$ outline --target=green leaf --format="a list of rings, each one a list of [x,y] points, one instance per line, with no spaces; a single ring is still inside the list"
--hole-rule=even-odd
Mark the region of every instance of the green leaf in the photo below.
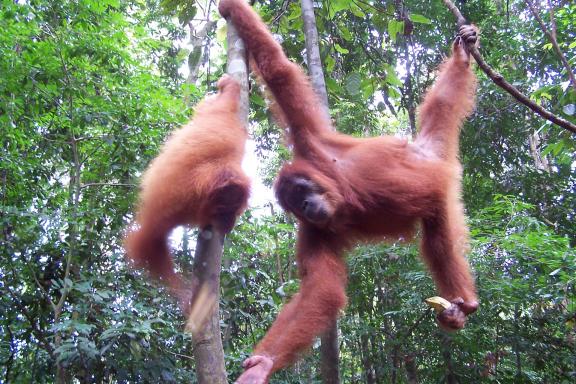
[[[366,15],[362,9],[355,3],[353,2],[350,8],[350,11],[357,17],[362,19],[366,17]]]
[[[384,14],[376,13],[374,13],[371,19],[372,24],[373,24],[378,31],[378,32],[382,33],[385,31],[387,24],[387,20]]]
[[[386,79],[385,79],[388,84],[399,87],[403,86],[403,85],[402,81],[398,78],[395,71],[393,67],[389,65],[385,65],[386,75]]]
[[[339,84],[331,77],[327,77],[325,80],[326,85],[329,91],[334,94],[338,94],[341,90],[341,88]],[[287,228],[285,229],[291,228],[287,226]]]
[[[427,24],[431,24],[431,20],[422,15],[418,14],[410,14],[409,19],[415,23]]]
[[[341,25],[339,26],[340,34],[346,41],[351,41],[354,39],[351,33],[347,27],[343,25]]]
[[[368,99],[369,98],[374,94],[375,88],[375,81],[371,78],[367,78],[362,81],[361,85],[362,95],[364,99]]]
[[[301,13],[301,8],[298,4],[294,3],[293,2],[290,6],[290,12],[287,17],[287,20],[293,20],[301,18],[302,12]]]
[[[194,6],[192,6],[193,2],[189,2],[182,8],[178,15],[179,21],[182,25],[186,25],[187,24],[196,16],[197,12],[197,8]]]
[[[388,34],[390,38],[393,42],[395,42],[397,37],[397,34],[402,32],[404,29],[404,21],[400,21],[393,19],[388,21]]]
[[[335,15],[339,12],[350,8],[351,2],[347,0],[334,0],[327,3],[328,11],[329,9],[328,16],[331,19],[333,19]]]
[[[251,102],[262,107],[266,107],[266,103],[264,99],[259,95],[255,93],[251,93],[250,96],[250,102]]]
[[[324,59],[324,63],[326,67],[326,71],[328,74],[332,72],[335,66],[336,62],[336,60],[330,55],[329,55]]]
[[[346,54],[349,53],[349,50],[341,46],[337,43],[334,43],[335,50],[342,54]]]
[[[360,92],[360,88],[362,79],[360,74],[356,72],[351,72],[346,78],[345,83],[345,87],[348,93],[352,95],[356,95]]]

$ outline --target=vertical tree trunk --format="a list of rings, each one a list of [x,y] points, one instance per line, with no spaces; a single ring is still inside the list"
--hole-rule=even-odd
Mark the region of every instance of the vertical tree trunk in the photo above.
[[[194,85],[198,78],[198,71],[205,60],[202,58],[207,58],[203,51],[203,47],[204,41],[209,33],[216,24],[216,22],[209,19],[201,29],[197,31],[194,27],[192,22],[189,23],[189,27],[191,51],[188,57],[188,65],[189,73],[185,83]],[[185,99],[185,103],[190,107],[190,99],[189,94],[186,94]]]
[[[324,384],[336,384],[340,383],[339,372],[339,354],[338,331],[337,321],[335,319],[333,323],[330,327],[321,337],[321,344],[320,348],[321,358],[321,369],[322,379]]]
[[[190,40],[191,48],[192,48],[188,58],[188,63],[189,73],[185,83],[194,85],[198,78],[198,72],[200,67],[203,63],[202,57],[204,52],[202,50],[205,39],[212,29],[216,24],[216,21],[208,20],[204,26],[199,30],[195,29],[192,22],[189,23]]]
[[[219,294],[220,282],[221,260],[223,251],[224,235],[211,228],[203,228],[199,231],[194,258],[193,273],[197,276],[201,276],[208,286],[206,287],[210,294],[210,305],[214,306],[205,323],[200,329],[193,329],[193,351],[196,369],[197,379],[200,384],[227,384],[227,376],[225,368],[224,356],[220,328]],[[198,70],[201,64],[203,39],[215,23],[209,20],[200,31],[196,32],[190,24],[190,40],[193,47],[189,59],[188,65],[190,71],[185,83],[196,84]],[[189,97],[186,95],[185,102],[189,104]],[[192,331],[190,324],[187,330]]]
[[[194,273],[203,276],[203,280],[207,281],[209,285],[208,290],[215,301],[213,309],[209,319],[204,327],[193,335],[194,354],[199,384],[219,384],[228,383],[225,369],[223,348],[219,322],[220,318],[219,303],[219,296],[221,261],[225,236],[221,233],[211,228],[205,228],[199,233],[196,249],[194,267]],[[239,114],[242,122],[247,123],[248,109],[248,84],[245,48],[232,25],[228,23],[228,61],[227,72],[240,82],[242,88]]]
[[[318,36],[315,17],[312,0],[301,0],[302,16],[303,18],[307,60],[309,75],[314,89],[322,105],[323,104],[328,115],[328,99],[319,49]],[[324,333],[321,337],[321,371],[324,384],[336,384],[340,382],[339,373],[339,350],[337,321],[334,321],[329,330]]]
[[[78,206],[80,198],[82,165],[78,147],[78,140],[73,133],[71,133],[70,142],[73,158],[73,165],[70,171],[69,193],[68,200],[69,207],[71,211],[70,214],[68,234],[69,234],[69,245],[68,252],[65,259],[64,285],[57,303],[49,299],[52,307],[54,315],[54,324],[57,324],[61,318],[64,306],[71,288],[69,280],[70,278],[72,258],[77,253],[78,229]],[[65,367],[61,362],[57,362],[56,367],[56,384],[63,384],[69,382],[69,376]],[[63,336],[60,330],[55,334],[54,343],[54,349],[58,349],[62,344]],[[44,290],[38,280],[36,280],[37,285],[46,293],[48,298],[51,298]],[[70,110],[72,103],[70,99]]]
[[[543,171],[550,173],[551,169],[547,157],[542,155],[539,149],[541,142],[540,136],[537,130],[528,137],[530,148],[530,152],[534,161],[536,168]]]
[[[301,0],[302,16],[303,20],[306,49],[307,62],[309,74],[313,87],[321,102],[328,110],[328,99],[319,49],[318,36],[314,11],[313,6],[313,0]]]
[[[457,384],[458,381],[454,372],[453,365],[452,356],[451,352],[453,347],[452,346],[452,337],[445,333],[442,337],[441,353],[444,360],[445,366],[445,371],[446,373],[445,378],[447,384]]]
[[[519,323],[520,319],[520,314],[519,305],[515,303],[514,314],[514,338],[513,349],[515,357],[516,373],[516,378],[520,381],[523,375],[522,370],[521,354],[520,347],[520,327]]]
[[[228,49],[227,54],[228,58],[227,69],[227,73],[236,79],[241,84],[239,115],[240,121],[247,126],[248,120],[248,78],[247,55],[244,43],[239,37],[232,23],[227,23],[227,43]]]
[[[405,103],[408,114],[411,132],[412,136],[415,137],[417,133],[416,118],[416,109],[414,93],[412,70],[412,59],[410,55],[410,49],[413,45],[413,41],[411,33],[413,26],[403,0],[395,0],[396,14],[396,20],[404,22],[404,33],[402,34],[402,38],[398,37],[398,45],[402,45],[405,53],[405,63],[406,77],[403,88],[404,90],[402,98],[402,102]]]
[[[202,277],[208,286],[211,297],[214,301],[212,311],[203,327],[193,333],[193,347],[198,383],[203,384],[227,384],[227,378],[224,361],[224,356],[219,323],[220,316],[219,307],[219,295],[221,260],[223,250],[224,238],[223,234],[211,228],[205,228],[199,232],[194,259],[194,275]]]

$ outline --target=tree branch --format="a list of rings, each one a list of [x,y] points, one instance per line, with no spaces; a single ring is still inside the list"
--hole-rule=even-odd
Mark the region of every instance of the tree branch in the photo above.
[[[518,101],[525,105],[534,112],[549,121],[557,125],[574,133],[576,133],[576,125],[562,118],[557,116],[535,103],[522,93],[516,88],[505,80],[502,75],[493,70],[484,60],[477,48],[471,44],[466,46],[479,66],[493,82],[505,90]],[[458,26],[464,25],[467,21],[462,15],[457,7],[449,0],[442,0],[446,6],[454,15],[456,17]]]
[[[552,30],[549,30],[544,23],[537,10],[534,4],[531,0],[524,0],[530,9],[531,12],[537,21],[543,33],[547,36],[551,43],[553,48],[566,70],[572,87],[576,90],[576,79],[573,71],[570,65],[562,51],[561,51],[556,38],[556,26],[554,18],[554,13],[552,5],[550,5],[550,21],[552,26]]]
[[[83,189],[88,187],[103,186],[122,187],[134,187],[138,186],[136,184],[128,183],[107,183],[103,182],[101,183],[86,183],[81,185],[79,189]]]

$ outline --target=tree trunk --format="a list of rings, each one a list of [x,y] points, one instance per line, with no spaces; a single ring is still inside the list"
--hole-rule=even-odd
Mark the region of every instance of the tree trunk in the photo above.
[[[219,295],[221,260],[225,236],[218,231],[206,228],[199,232],[194,259],[194,274],[201,277],[208,284],[207,288],[211,295],[211,300],[214,300],[212,311],[205,325],[193,334],[193,347],[198,383],[203,384],[227,384],[227,378],[224,361],[224,356],[219,323],[220,316],[219,309]]]
[[[200,329],[195,329],[188,324],[188,331],[193,332],[193,352],[196,368],[197,379],[200,384],[227,384],[227,376],[225,368],[224,357],[220,328],[219,293],[220,281],[221,259],[223,251],[224,235],[210,228],[202,228],[198,235],[194,258],[193,272],[196,276],[200,276],[207,285],[207,289],[210,293],[210,305],[214,305],[205,323]],[[186,83],[195,84],[197,77],[197,73],[201,63],[203,39],[215,23],[209,20],[201,31],[195,35],[195,31],[190,24],[191,43],[193,47],[188,63],[190,71]],[[185,103],[189,103],[189,97],[185,96]]]
[[[443,334],[442,338],[441,353],[444,360],[445,366],[445,379],[447,384],[457,384],[458,381],[454,372],[453,365],[452,356],[451,352],[453,347],[452,346],[452,341],[451,337],[447,334]]]
[[[312,85],[322,105],[324,106],[328,116],[328,99],[319,49],[318,36],[315,17],[312,0],[301,0],[302,15],[304,26],[304,30],[308,70]],[[321,337],[321,371],[324,384],[336,384],[340,382],[339,373],[339,351],[337,321],[334,321],[331,327]]]
[[[544,171],[549,174],[551,170],[547,157],[542,155],[539,149],[540,147],[541,141],[539,133],[536,131],[528,137],[530,148],[530,152],[535,164],[536,169]]]
[[[320,348],[321,358],[321,372],[323,383],[328,384],[337,384],[340,382],[339,375],[339,356],[338,333],[337,321],[335,319],[331,326],[321,337],[321,344]]]
[[[306,49],[306,54],[308,70],[312,85],[321,103],[328,109],[328,100],[324,77],[319,48],[319,42],[313,5],[313,0],[301,0],[302,15],[304,26],[304,30]]]
[[[227,69],[227,73],[240,83],[241,87],[239,110],[239,117],[241,122],[247,126],[248,122],[248,78],[247,55],[244,43],[239,37],[232,23],[227,23],[227,43],[228,49],[227,54],[228,58]]]
[[[64,281],[64,285],[57,303],[49,299],[54,314],[54,325],[60,321],[64,306],[71,288],[70,278],[72,258],[77,253],[78,229],[78,207],[80,199],[82,164],[78,147],[78,140],[73,133],[71,133],[70,144],[72,150],[73,162],[70,173],[68,204],[71,211],[68,231],[69,237],[69,245],[68,252],[65,259]],[[70,381],[68,373],[65,366],[61,362],[57,362],[56,367],[56,384],[63,384]],[[54,337],[54,350],[58,349],[62,345],[63,335],[59,330]],[[48,298],[50,297],[40,284],[36,278],[36,283],[46,294]],[[70,99],[70,110],[72,103]]]
[[[190,41],[191,51],[188,57],[188,65],[189,73],[185,83],[187,84],[195,85],[198,78],[198,71],[205,60],[203,58],[208,56],[204,54],[203,49],[204,41],[209,33],[216,24],[215,21],[208,20],[204,26],[198,32],[194,27],[192,22],[189,23]],[[186,94],[185,99],[185,103],[190,107],[190,98],[189,94]]]
[[[520,347],[520,327],[519,323],[520,319],[520,314],[519,305],[515,303],[514,318],[514,338],[513,349],[515,357],[516,373],[516,378],[520,381],[523,375],[522,370],[521,354]]]
[[[221,232],[207,228],[201,231],[198,237],[194,265],[194,273],[203,276],[203,280],[207,281],[209,293],[215,301],[213,309],[209,319],[204,327],[193,335],[193,344],[198,380],[199,384],[213,384],[228,383],[225,369],[223,348],[219,322],[220,318],[219,303],[219,296],[221,261],[225,236]],[[247,123],[248,109],[248,85],[246,55],[243,42],[239,38],[233,26],[228,23],[228,61],[227,72],[240,82],[242,88],[239,114],[242,122]]]
[[[194,85],[198,78],[198,72],[200,67],[203,63],[202,57],[203,55],[203,50],[202,50],[205,38],[216,24],[216,22],[209,19],[201,29],[197,31],[194,27],[192,22],[189,23],[190,39],[191,51],[188,58],[188,63],[189,73],[185,83]]]

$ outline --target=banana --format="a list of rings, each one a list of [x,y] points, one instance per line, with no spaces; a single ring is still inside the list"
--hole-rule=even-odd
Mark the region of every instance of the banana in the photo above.
[[[436,296],[425,299],[426,304],[433,308],[436,312],[436,313],[440,313],[445,310],[451,307],[452,303],[447,300],[443,298],[438,296]]]

